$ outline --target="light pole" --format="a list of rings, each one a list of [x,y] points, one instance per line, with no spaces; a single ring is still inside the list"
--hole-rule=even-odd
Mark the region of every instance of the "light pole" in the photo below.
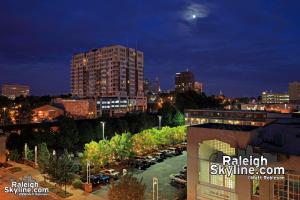
[[[25,143],[24,148],[24,154],[26,161],[27,159],[27,155],[28,147],[27,143]]]
[[[161,129],[161,122],[162,116],[160,115],[158,115],[159,123],[158,129]]]
[[[3,126],[5,126],[5,121],[6,109],[8,108],[4,107],[3,108]]]
[[[35,164],[37,167],[37,146],[35,146]]]
[[[153,200],[158,200],[158,178],[157,177],[153,177]]]
[[[87,160],[87,184],[91,183],[90,182],[90,162],[91,161]]]
[[[104,137],[105,133],[104,135],[105,126],[105,122],[103,121],[99,122],[102,124],[102,140],[104,140]]]

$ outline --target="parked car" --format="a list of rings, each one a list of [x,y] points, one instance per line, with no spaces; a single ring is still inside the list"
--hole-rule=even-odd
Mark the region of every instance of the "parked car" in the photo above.
[[[166,157],[170,157],[174,155],[172,151],[168,150],[163,150],[162,153],[163,151]]]
[[[172,147],[168,149],[173,155],[180,155],[182,152],[180,148],[176,148]]]
[[[94,186],[97,185],[104,183],[109,183],[109,179],[110,179],[109,177],[101,173],[96,175],[91,175],[90,177],[90,181]],[[86,178],[87,177],[80,179],[84,182],[86,182]]]
[[[139,160],[135,160],[134,167],[138,169],[143,170],[148,169],[146,168],[150,167],[150,163],[143,159],[137,159]]]
[[[120,173],[119,172],[114,170],[115,169],[107,169],[102,171],[103,174],[108,176],[114,179],[118,179]]]
[[[187,182],[186,177],[182,176],[184,175],[178,174],[172,174],[168,177],[170,178],[170,183],[173,185],[177,185],[175,186],[179,185],[186,186]]]
[[[157,158],[152,156],[147,156],[143,158],[151,164],[155,164],[157,162]]]
[[[164,154],[160,153],[156,153],[152,155],[156,158],[157,162],[162,162],[165,158]]]
[[[110,177],[101,173],[100,173],[96,175],[95,175],[98,179],[100,182],[101,183],[109,183]]]

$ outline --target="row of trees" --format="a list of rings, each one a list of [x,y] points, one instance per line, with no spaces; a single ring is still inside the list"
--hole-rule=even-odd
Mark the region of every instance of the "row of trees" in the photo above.
[[[165,146],[175,144],[182,142],[186,140],[186,126],[179,126],[177,127],[164,127],[159,130],[154,128],[145,130],[133,135],[129,131],[121,134],[117,134],[109,140],[101,140],[98,142],[93,141],[85,145],[82,162],[86,163],[86,160],[90,160],[93,165],[96,169],[101,169],[105,165],[112,162],[117,161],[123,160],[131,157],[135,155],[143,155]]]
[[[158,119],[154,114],[153,116],[145,113],[138,113],[136,114],[129,114],[121,118],[99,119],[76,121],[68,116],[64,116],[58,119],[57,128],[52,127],[48,124],[41,124],[36,128],[32,125],[27,125],[21,130],[21,134],[15,133],[11,133],[7,140],[7,147],[10,151],[16,149],[20,154],[23,150],[25,142],[31,148],[44,142],[47,142],[49,148],[62,152],[66,148],[69,152],[82,151],[85,144],[91,141],[97,141],[102,139],[102,126],[100,121],[105,121],[105,137],[109,139],[114,136],[114,132],[139,132],[144,129],[150,128],[158,124]]]
[[[174,97],[175,97],[174,100],[166,101],[163,103],[162,108],[158,111],[159,115],[162,115],[162,124],[165,126],[176,126],[183,125],[184,123],[184,116],[183,114],[185,109],[189,109],[218,108],[223,108],[222,102],[217,98],[214,96],[208,96],[207,97],[205,93],[198,93],[194,91],[185,91],[187,92],[180,93],[176,93]]]

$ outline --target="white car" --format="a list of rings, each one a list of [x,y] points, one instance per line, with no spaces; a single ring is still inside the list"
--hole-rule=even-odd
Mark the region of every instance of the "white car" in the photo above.
[[[112,178],[117,179],[118,179],[119,175],[119,172],[118,172],[113,169],[109,169],[101,171],[106,175]]]

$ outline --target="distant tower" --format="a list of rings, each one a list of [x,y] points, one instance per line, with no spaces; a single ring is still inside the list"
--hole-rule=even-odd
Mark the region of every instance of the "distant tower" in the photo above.
[[[158,75],[155,79],[154,88],[154,93],[156,93],[156,94],[161,92],[160,81]]]

